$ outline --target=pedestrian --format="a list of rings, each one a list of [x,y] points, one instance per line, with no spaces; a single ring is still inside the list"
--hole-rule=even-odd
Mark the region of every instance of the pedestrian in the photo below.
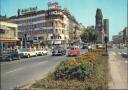
[[[91,48],[90,43],[88,46],[88,52],[89,52]]]

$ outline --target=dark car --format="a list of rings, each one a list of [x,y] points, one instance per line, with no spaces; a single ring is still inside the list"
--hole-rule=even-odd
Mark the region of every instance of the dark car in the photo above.
[[[61,55],[66,55],[66,49],[64,48],[55,48],[54,50],[53,48],[52,55],[54,56],[59,55],[63,56]]]
[[[9,61],[15,60],[19,60],[20,58],[20,56],[16,50],[12,50],[14,51],[2,51],[0,56],[1,56],[2,61],[10,60]]]
[[[120,54],[123,56],[121,57],[128,58],[128,54],[124,52],[125,53]]]
[[[88,45],[87,44],[83,44],[82,48],[80,49],[88,49]]]

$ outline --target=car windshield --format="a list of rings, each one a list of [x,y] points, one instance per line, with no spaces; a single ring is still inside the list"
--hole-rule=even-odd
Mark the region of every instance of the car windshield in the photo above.
[[[70,50],[75,50],[75,48],[71,48]]]

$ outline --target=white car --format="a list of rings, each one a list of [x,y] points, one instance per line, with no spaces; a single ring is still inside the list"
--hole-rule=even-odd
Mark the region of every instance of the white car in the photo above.
[[[44,54],[42,55],[47,55],[48,53],[48,49],[43,49],[40,51]]]
[[[104,45],[102,44],[98,44],[98,48],[104,48]]]
[[[46,49],[39,49],[41,50],[37,50],[35,51],[37,56],[47,55],[48,54],[48,50]]]
[[[37,56],[42,56],[43,54],[42,50],[37,50],[35,51]]]
[[[19,49],[18,52],[19,53],[21,57],[25,57],[30,58],[28,57],[36,56],[36,55],[35,51],[30,51],[32,50],[25,48],[21,48],[23,49]]]

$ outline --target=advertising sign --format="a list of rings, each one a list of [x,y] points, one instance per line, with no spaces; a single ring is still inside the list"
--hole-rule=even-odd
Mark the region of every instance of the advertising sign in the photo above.
[[[48,8],[60,9],[62,7],[60,6],[59,6],[58,2],[48,2]]]
[[[24,14],[32,12],[36,12],[37,11],[37,7],[32,7],[32,8],[20,9],[21,14]]]

